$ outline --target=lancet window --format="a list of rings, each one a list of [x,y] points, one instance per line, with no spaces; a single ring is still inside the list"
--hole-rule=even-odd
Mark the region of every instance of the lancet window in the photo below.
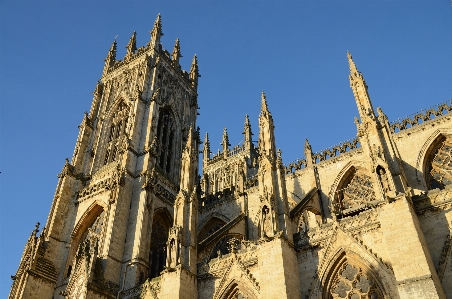
[[[158,144],[159,144],[158,159],[157,158],[159,168],[169,175],[173,174],[172,173],[172,169],[174,161],[174,148],[175,128],[175,124],[174,119],[169,109],[164,109],[160,111],[159,115],[157,132]]]
[[[426,167],[426,180],[428,189],[436,189],[434,188],[443,189],[447,185],[452,184],[452,136],[441,141],[434,147],[429,156]]]
[[[127,105],[122,102],[118,105],[117,112],[113,115],[109,129],[106,150],[104,160],[104,164],[117,160],[119,156],[119,152],[124,142],[123,137],[125,134],[128,118],[128,109]]]
[[[162,213],[157,213],[154,217],[152,228],[150,249],[149,256],[150,264],[149,277],[152,278],[159,276],[163,270],[165,265],[166,255],[166,243],[168,239],[168,234],[170,226],[170,222],[168,218]]]

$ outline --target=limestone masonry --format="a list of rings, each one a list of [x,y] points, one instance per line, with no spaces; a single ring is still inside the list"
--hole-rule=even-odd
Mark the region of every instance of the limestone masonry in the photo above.
[[[135,298],[185,299],[330,298],[369,299],[392,298],[452,298],[452,100],[398,122],[389,122],[381,108],[373,109],[363,75],[357,69],[349,52],[350,82],[360,117],[355,119],[357,130],[356,138],[315,154],[306,139],[303,159],[284,165],[281,151],[276,147],[273,118],[263,92],[260,109],[257,147],[253,144],[250,120],[245,116],[243,145],[230,147],[226,128],[223,135],[221,152],[211,155],[208,135],[202,138],[196,125],[197,111],[198,62],[195,55],[189,72],[181,70],[179,62],[181,55],[178,39],[171,54],[163,48],[159,40],[163,34],[159,14],[152,29],[150,42],[137,49],[135,31],[130,39],[123,60],[116,60],[116,41],[111,45],[101,77],[95,89],[90,111],[84,115],[72,159],[67,161],[62,169],[46,225],[39,234],[39,223],[30,235],[11,288],[9,298],[43,299],[82,298],[94,299]],[[201,150],[202,175],[198,175],[198,157]]]

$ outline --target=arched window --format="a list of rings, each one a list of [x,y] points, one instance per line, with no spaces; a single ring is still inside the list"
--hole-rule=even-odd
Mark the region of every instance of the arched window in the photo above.
[[[345,254],[341,254],[339,258],[332,266],[326,278],[327,280],[324,287],[322,299],[337,299],[341,298],[360,299],[381,299],[385,298],[383,289],[380,280],[371,269],[360,261],[353,258],[349,260]]]
[[[371,178],[365,170],[353,167],[344,177],[335,195],[335,202],[337,211],[344,216],[352,215],[367,208],[368,203],[376,200],[373,184]]]
[[[149,275],[150,278],[154,278],[159,276],[163,270],[165,266],[166,256],[166,243],[168,239],[168,234],[170,226],[170,221],[165,213],[161,212],[154,215],[151,237],[151,241],[149,255],[150,266]]]
[[[118,106],[116,111],[112,118],[108,135],[106,149],[105,153],[104,164],[114,161],[118,159],[118,152],[120,149],[122,137],[125,133],[125,129],[127,125],[128,117],[128,108],[125,103],[121,102]]]
[[[429,190],[437,188],[440,189],[444,189],[444,186],[452,184],[452,137],[446,137],[442,136],[433,147],[428,156],[427,162],[425,166],[426,183]]]
[[[162,109],[159,114],[157,133],[158,145],[159,143],[158,160],[157,158],[159,168],[165,172],[169,175],[173,174],[172,173],[174,150],[175,124],[174,119],[169,109]]]
[[[212,217],[203,227],[200,232],[198,236],[198,241],[202,241],[225,225],[226,223],[222,220],[216,217]]]
[[[89,225],[81,228],[74,238],[74,244],[71,245],[71,251],[69,255],[68,265],[65,276],[69,277],[73,271],[75,258],[74,257],[79,247],[86,241],[93,240],[95,239],[101,242],[102,238],[102,231],[104,226],[105,220],[105,212],[100,206],[96,206],[88,215],[83,222]]]

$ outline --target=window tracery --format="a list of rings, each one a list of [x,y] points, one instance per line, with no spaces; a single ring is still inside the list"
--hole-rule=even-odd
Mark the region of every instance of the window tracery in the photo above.
[[[329,297],[335,299],[343,298],[356,299],[380,299],[384,298],[382,292],[374,279],[369,275],[359,266],[344,262],[338,269],[333,277]]]
[[[452,184],[452,138],[450,137],[439,142],[431,152],[427,163],[426,172],[427,177],[426,179],[427,185],[429,190],[437,188],[440,189],[444,189],[445,186]]]
[[[343,215],[348,215],[360,210],[367,208],[368,203],[376,200],[376,197],[372,181],[370,176],[366,175],[363,170],[358,170],[351,173],[342,185],[343,187],[336,192],[336,204],[340,211],[339,212]]]
[[[157,138],[159,146],[158,155],[158,164],[159,168],[171,176],[172,170],[172,166],[174,154],[175,123],[174,119],[169,109],[164,109],[160,111],[159,115],[157,131]]]
[[[105,152],[104,165],[110,162],[114,161],[118,159],[118,153],[120,149],[122,138],[125,134],[126,129],[128,120],[128,114],[129,114],[127,105],[125,103],[121,102],[118,106],[117,110],[113,116],[111,122],[108,139]]]

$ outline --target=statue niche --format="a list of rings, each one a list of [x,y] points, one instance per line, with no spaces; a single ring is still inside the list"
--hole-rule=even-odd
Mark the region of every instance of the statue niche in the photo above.
[[[275,234],[274,219],[273,213],[267,205],[263,205],[261,212],[260,229],[260,237],[263,238],[273,238]]]
[[[179,226],[173,226],[170,231],[170,234],[167,243],[166,242],[167,248],[167,253],[166,270],[170,271],[176,268],[176,266],[180,264],[181,239],[181,229],[183,229]]]
[[[380,166],[377,167],[377,172],[381,185],[383,192],[383,194],[385,197],[389,195],[389,191],[390,193],[392,190],[390,186],[388,175],[388,174],[384,168]]]
[[[155,214],[152,226],[151,241],[149,255],[150,266],[149,273],[149,278],[154,278],[160,275],[164,269],[166,262],[168,234],[169,229],[170,225],[170,221],[163,212]]]

